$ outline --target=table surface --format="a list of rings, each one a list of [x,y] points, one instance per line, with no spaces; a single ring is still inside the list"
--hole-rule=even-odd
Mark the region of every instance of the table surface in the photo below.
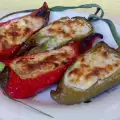
[[[120,11],[120,0],[46,0],[47,4],[48,2],[49,7],[51,7],[59,5],[70,6],[83,4],[94,3],[98,4],[104,9],[105,13],[105,17],[112,19],[114,23],[120,24],[120,12],[117,11]],[[35,8],[39,8],[45,0],[0,0],[0,17],[1,17],[6,14],[10,12],[11,12],[15,11],[20,10]],[[82,9],[81,12],[86,11]]]

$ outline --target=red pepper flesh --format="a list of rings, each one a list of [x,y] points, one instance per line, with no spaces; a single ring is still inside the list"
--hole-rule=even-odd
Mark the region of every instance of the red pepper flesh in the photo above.
[[[61,50],[63,47],[59,49],[42,53],[37,54],[33,55],[24,56],[20,57],[8,62],[7,65],[8,66],[10,71],[9,74],[9,80],[6,88],[5,89],[8,94],[13,98],[26,98],[31,97],[35,95],[39,92],[50,86],[55,83],[59,82],[59,81],[62,77],[69,66],[76,60],[77,56],[79,56],[80,53],[83,53],[88,50],[92,47],[93,41],[95,41],[95,38],[102,38],[102,35],[100,34],[93,34],[83,40],[82,42],[80,41],[68,45],[69,48],[72,49],[71,57],[68,59],[67,60],[64,64],[60,64],[59,66],[52,70],[46,72],[42,74],[37,75],[36,77],[30,78],[24,78],[24,79],[19,76],[15,71],[13,67],[11,67],[13,63],[15,63],[17,59],[17,63],[20,60],[24,61],[22,60],[28,61],[29,58],[34,58],[34,56],[41,56],[41,54],[46,54],[53,53],[53,51],[61,51]],[[82,50],[83,44],[86,48]],[[32,69],[34,69],[35,68],[29,67]],[[55,62],[53,58],[53,63]],[[29,74],[33,74],[31,73],[29,72]],[[63,59],[65,57],[64,55]],[[37,67],[39,65],[38,63]],[[45,61],[44,59],[43,61]],[[24,72],[26,72],[25,70]],[[57,54],[56,55],[57,57]]]

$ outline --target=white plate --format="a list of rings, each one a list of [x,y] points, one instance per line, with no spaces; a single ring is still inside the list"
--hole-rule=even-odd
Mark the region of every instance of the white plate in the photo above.
[[[76,105],[72,105],[68,106],[64,105],[60,105],[55,102],[51,99],[50,94],[49,94],[51,89],[55,89],[55,86],[54,86],[47,90],[42,92],[39,94],[33,99],[25,100],[21,100],[24,102],[28,104],[53,116],[54,117],[53,120],[79,120],[120,120],[120,113],[119,115],[120,107],[120,94],[119,96],[120,90],[120,84],[112,89],[100,95],[93,99],[91,103],[85,104],[86,103]],[[52,118],[47,117],[38,113],[33,110],[30,109],[19,103],[17,103],[9,99],[0,92],[0,120],[45,120],[43,119],[47,120],[51,119],[52,120]],[[118,47],[113,37],[107,24],[101,21],[98,21],[94,23],[93,24],[95,31],[96,32],[103,34],[104,38],[103,40],[112,47],[115,48],[117,48]],[[67,16],[71,17],[76,16],[82,16],[86,17],[89,15],[85,13],[74,12],[76,11],[66,10],[68,11],[60,12],[51,12],[50,21],[51,22],[62,17]],[[4,21],[15,17],[18,17],[18,15],[14,15],[6,19],[4,19]],[[116,25],[116,27],[119,33],[120,33],[120,26]],[[20,14],[21,17],[24,14]]]

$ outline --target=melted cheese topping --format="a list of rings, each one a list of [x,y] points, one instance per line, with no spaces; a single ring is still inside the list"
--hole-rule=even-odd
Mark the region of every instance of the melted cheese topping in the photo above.
[[[54,46],[53,44],[54,42],[56,47],[57,47],[56,45],[60,45],[64,44],[64,43],[69,41],[73,39],[74,38],[80,38],[80,37],[88,35],[88,34],[91,30],[92,29],[92,25],[85,20],[83,19],[79,19],[71,18],[73,19],[67,18],[62,18],[52,23],[40,30],[39,34],[38,32],[37,34],[35,37],[38,35],[38,37],[39,35],[38,39],[41,43],[45,43],[43,42],[47,40],[44,38],[48,37],[47,38],[48,43],[46,44],[50,44],[47,46],[49,46],[53,45],[52,47]],[[53,42],[52,44],[51,42],[52,40]],[[49,41],[50,38],[50,42]]]
[[[10,65],[13,70],[21,77],[19,78],[25,79],[30,78],[34,78],[47,72],[54,70],[60,66],[67,63],[74,55],[75,54],[73,48],[71,47],[65,46],[67,47],[64,47],[58,50],[54,50],[49,52],[37,54],[32,56],[30,56],[19,58],[13,61]]]
[[[0,50],[2,50],[12,47],[13,45],[17,45],[22,43],[25,42],[25,41],[30,35],[41,27],[42,27],[44,23],[44,19],[40,17],[37,17],[27,16],[25,17],[13,20],[8,23],[3,25],[3,26],[0,27]]]
[[[80,89],[85,90],[89,88],[93,85],[98,82],[99,84],[102,83],[102,80],[110,76],[114,73],[119,69],[120,69],[120,57],[118,57],[118,55],[114,53],[109,51],[107,47],[103,46],[99,48],[98,48],[93,52],[89,52],[78,58],[77,62],[74,65],[69,72],[66,73],[65,78],[65,84],[68,86],[73,87],[77,89]]]

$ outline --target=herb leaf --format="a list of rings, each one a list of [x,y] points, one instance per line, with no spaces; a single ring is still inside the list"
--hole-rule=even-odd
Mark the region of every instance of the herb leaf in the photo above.
[[[83,8],[96,8],[97,10],[95,13],[96,16],[99,12],[101,9],[101,13],[100,17],[102,18],[104,15],[104,11],[103,10],[99,5],[95,4],[83,4],[85,5],[73,6],[56,6],[49,9],[52,11],[58,11],[58,12],[70,9]],[[30,10],[25,10],[13,12],[6,15],[0,18],[0,20],[1,20],[12,15],[20,13],[27,13],[32,12],[38,9],[28,9]]]
[[[120,35],[118,33],[114,24],[111,20],[107,19],[104,19],[99,17],[95,15],[90,15],[88,19],[89,20],[92,22],[94,22],[100,20],[101,20],[108,24],[108,25],[115,40],[119,47],[120,47]]]

